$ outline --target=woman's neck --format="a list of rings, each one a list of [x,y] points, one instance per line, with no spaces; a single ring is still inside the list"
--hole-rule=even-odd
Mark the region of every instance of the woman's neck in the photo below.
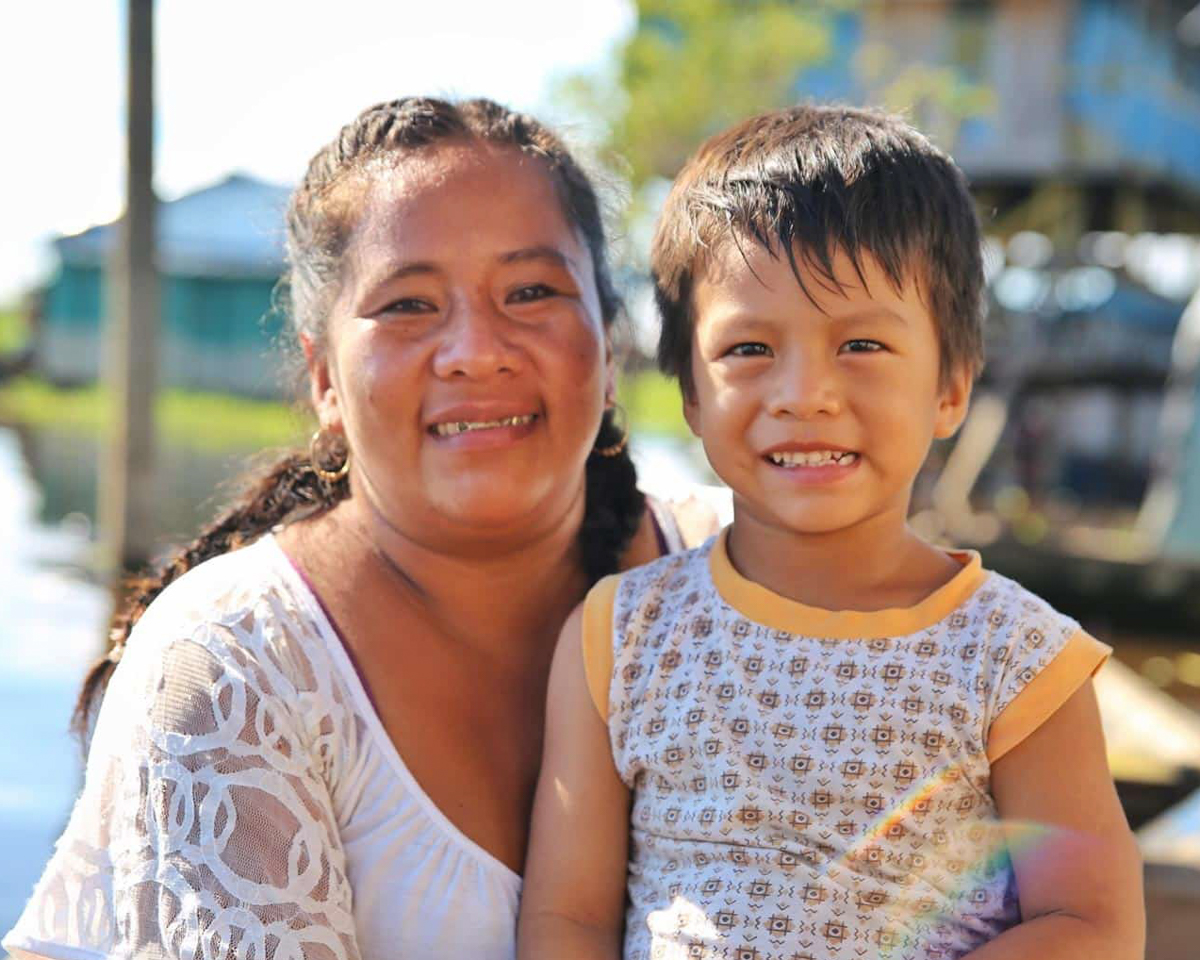
[[[284,542],[323,594],[338,593],[338,606],[361,610],[384,631],[417,623],[448,643],[461,644],[500,667],[507,664],[518,670],[549,655],[561,624],[587,588],[579,553],[578,535],[583,513],[582,497],[561,517],[543,521],[538,529],[510,537],[422,540],[406,534],[370,508],[363,497],[348,500],[321,517],[302,525]]]

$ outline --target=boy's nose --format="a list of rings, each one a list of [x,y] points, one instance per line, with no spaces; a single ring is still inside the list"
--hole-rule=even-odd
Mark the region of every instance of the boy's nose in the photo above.
[[[515,372],[518,364],[518,353],[506,336],[503,317],[488,303],[475,302],[465,299],[452,305],[433,359],[433,371],[438,377],[447,378],[458,376],[479,379],[503,372]]]
[[[803,421],[820,416],[835,416],[840,412],[841,402],[834,372],[829,365],[818,358],[800,356],[793,359],[791,363],[780,364],[769,404],[769,412],[774,416],[790,416]]]

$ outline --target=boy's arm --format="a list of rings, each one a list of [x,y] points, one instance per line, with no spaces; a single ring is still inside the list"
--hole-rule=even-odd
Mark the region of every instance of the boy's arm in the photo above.
[[[992,765],[992,788],[1000,816],[1005,824],[1018,887],[1022,922],[969,955],[969,960],[1001,960],[1036,957],[1040,960],[1141,960],[1144,953],[1145,925],[1140,856],[1118,800],[1108,768],[1093,684],[1089,680],[1035,731]]]
[[[537,789],[518,929],[518,960],[548,960],[560,957],[575,960],[617,960],[621,957],[629,827],[630,792],[615,771],[606,723],[599,715],[587,688],[582,649],[582,606],[577,608],[564,625],[551,669],[542,767]]]

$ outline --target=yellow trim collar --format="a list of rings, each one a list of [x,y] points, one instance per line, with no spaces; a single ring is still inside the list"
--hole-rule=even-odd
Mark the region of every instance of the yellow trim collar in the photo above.
[[[722,598],[744,616],[757,623],[793,634],[827,639],[867,639],[904,636],[916,633],[941,621],[973,594],[986,578],[979,553],[973,551],[948,551],[949,556],[962,565],[962,569],[948,582],[913,607],[884,609],[876,611],[831,610],[809,606],[781,596],[742,576],[734,567],[729,557],[726,543],[730,527],[725,527],[714,543],[709,560],[712,579]]]

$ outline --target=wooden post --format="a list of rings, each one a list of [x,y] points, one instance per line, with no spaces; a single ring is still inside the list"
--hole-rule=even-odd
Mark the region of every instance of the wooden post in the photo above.
[[[151,556],[155,495],[154,442],[154,403],[157,381],[160,296],[155,260],[156,199],[153,192],[153,0],[127,0],[127,161],[125,214],[118,224],[108,275],[109,318],[105,332],[103,376],[112,405],[111,432],[101,452],[98,512],[104,573],[112,582],[124,571],[145,563]]]

